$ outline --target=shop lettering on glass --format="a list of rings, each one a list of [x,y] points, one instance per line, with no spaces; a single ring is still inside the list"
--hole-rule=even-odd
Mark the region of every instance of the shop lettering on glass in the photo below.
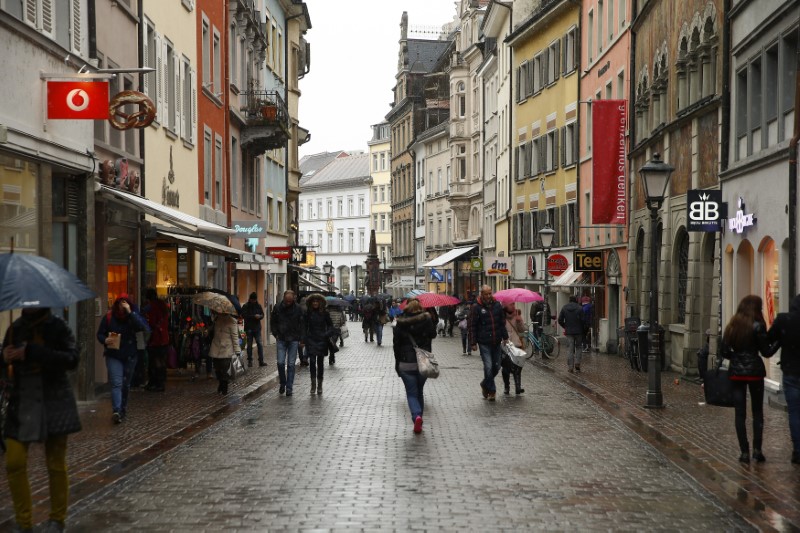
[[[722,221],[724,218],[724,205],[722,201],[722,194],[720,190],[689,190],[687,193],[688,224],[687,231],[704,232],[716,232],[722,230]]]
[[[255,238],[266,237],[267,233],[266,226],[263,222],[250,220],[248,221],[232,221],[232,227],[236,232],[236,237],[244,237]]]
[[[746,206],[743,198],[739,197],[737,202],[738,208],[734,217],[727,220],[729,229],[739,234],[743,233],[747,227],[752,227],[757,221],[757,219],[753,213],[746,213]]]

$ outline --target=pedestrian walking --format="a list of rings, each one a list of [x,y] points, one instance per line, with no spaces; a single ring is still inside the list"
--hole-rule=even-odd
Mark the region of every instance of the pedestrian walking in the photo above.
[[[13,382],[4,427],[6,452],[5,457],[7,477],[18,531],[33,531],[32,498],[27,469],[29,445],[34,442],[43,442],[50,490],[50,515],[42,531],[63,531],[68,512],[69,484],[66,457],[68,435],[82,430],[75,399],[67,372],[76,369],[79,363],[79,352],[74,334],[65,321],[52,315],[49,309],[30,308],[22,310],[22,315],[6,331],[3,343],[4,377]]]
[[[324,367],[324,358],[328,355],[329,347],[329,339],[334,335],[332,318],[326,307],[325,297],[316,293],[309,296],[306,300],[307,308],[303,323],[302,342],[310,363],[311,393],[322,394]]]
[[[519,310],[517,310],[513,302],[509,302],[502,306],[505,314],[505,326],[508,333],[509,343],[520,349],[524,349],[520,334],[527,331]],[[525,393],[521,383],[521,377],[522,367],[515,364],[507,354],[503,352],[501,359],[502,376],[504,384],[504,394],[510,394],[510,377],[513,375],[515,386],[515,394],[518,395]]]
[[[771,357],[777,349],[777,342],[774,347],[770,345],[762,309],[762,299],[755,295],[748,295],[741,300],[736,312],[727,325],[723,334],[721,355],[730,360],[729,376],[733,384],[733,395],[735,414],[735,426],[741,454],[738,461],[746,464],[750,464],[750,453],[746,425],[747,392],[749,389],[753,421],[753,459],[759,462],[765,462],[765,457],[762,452],[762,444],[764,420],[763,410],[765,366],[759,353],[765,357]]]
[[[453,333],[455,317],[455,306],[441,306],[439,309],[439,317],[444,320],[444,324],[443,337],[448,335],[453,338]]]
[[[471,351],[469,349],[469,328],[468,324],[469,314],[469,306],[466,301],[462,301],[457,307],[454,316],[461,334],[462,350],[462,355],[471,355]]]
[[[381,299],[376,302],[376,315],[373,324],[375,339],[377,342],[377,346],[382,346],[383,332],[384,325],[389,322],[388,312],[384,303]]]
[[[566,336],[569,341],[567,363],[569,372],[581,373],[581,345],[584,334],[584,316],[582,307],[577,302],[577,297],[573,295],[569,297],[568,303],[563,306],[558,317],[558,323],[565,331]]]
[[[370,298],[364,304],[362,310],[362,328],[366,342],[374,342],[375,332],[375,323],[377,319],[377,314],[376,303],[374,299]]]
[[[334,342],[338,341],[339,348],[344,346],[344,339],[341,335],[341,328],[346,325],[347,320],[344,311],[338,306],[329,305],[327,308],[332,320],[334,328],[337,328],[337,333],[333,340]]]
[[[391,321],[394,321],[397,317],[401,315],[402,311],[399,304],[399,300],[394,300],[389,309],[388,314]]]
[[[582,351],[585,353],[590,351],[592,339],[591,340],[594,312],[594,305],[589,295],[582,297],[581,304],[583,315],[583,330]]]
[[[156,290],[152,288],[148,288],[145,293],[147,304],[142,310],[147,321],[151,332],[147,347],[148,351],[148,383],[145,389],[149,391],[161,392],[165,390],[167,374],[167,356],[169,344],[169,310],[165,302],[158,298]]]
[[[416,297],[408,300],[407,304],[402,314],[396,320],[393,347],[395,362],[395,370],[403,382],[413,425],[413,432],[418,434],[422,431],[424,408],[424,395],[423,390],[427,378],[419,373],[414,345],[432,352],[432,339],[436,337],[436,327],[430,316],[422,307]]]
[[[505,314],[501,304],[495,300],[490,286],[484,284],[481,288],[479,298],[470,311],[470,346],[473,351],[478,347],[484,369],[484,378],[480,384],[483,397],[491,401],[495,401],[496,393],[496,388],[494,380],[500,369],[501,359],[501,344],[508,341],[508,333],[505,326]]]
[[[788,312],[778,314],[768,333],[768,341],[779,343],[781,351],[779,364],[781,368],[784,394],[788,409],[789,426],[793,449],[791,463],[800,464],[800,294],[791,299]]]
[[[284,292],[283,299],[280,303],[273,307],[270,324],[272,335],[276,338],[277,362],[280,383],[279,394],[293,395],[293,384],[295,376],[295,368],[298,352],[298,348],[302,333],[303,310],[295,301],[295,294],[291,289]]]
[[[127,408],[130,385],[138,354],[136,332],[143,332],[148,335],[150,330],[144,318],[132,308],[132,303],[127,294],[121,294],[114,302],[111,309],[100,321],[96,336],[99,342],[105,346],[104,354],[108,376],[108,381],[111,387],[112,421],[116,424],[121,423],[127,415]]]
[[[257,347],[258,363],[259,367],[266,366],[262,342],[262,338],[261,322],[264,317],[264,311],[262,307],[258,302],[256,292],[252,292],[249,296],[248,302],[242,306],[242,316],[244,320],[244,327],[247,338],[247,357],[248,367],[252,367],[253,363],[253,350],[252,345],[254,341]]]
[[[222,395],[227,395],[230,379],[230,367],[233,356],[238,356],[241,352],[238,321],[233,316],[212,311],[213,326],[212,333],[212,339],[209,354],[212,359],[218,384],[217,392]]]

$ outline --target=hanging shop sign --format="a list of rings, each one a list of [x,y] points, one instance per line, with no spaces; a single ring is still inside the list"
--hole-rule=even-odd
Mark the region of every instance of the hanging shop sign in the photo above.
[[[126,130],[134,128],[144,128],[150,125],[154,121],[156,114],[156,109],[154,103],[144,94],[138,91],[126,90],[115,95],[108,104],[108,119],[111,126],[118,130]],[[126,112],[130,108],[137,109],[133,112]]]
[[[256,238],[262,238],[267,236],[266,224],[262,221],[256,221],[251,220],[247,221],[232,221],[232,227],[236,232],[235,237]]]
[[[471,272],[483,272],[483,260],[480,256],[471,258],[469,263]]]
[[[510,266],[508,258],[495,256],[484,256],[485,275],[490,276],[510,276]]]
[[[757,219],[753,213],[746,213],[746,206],[743,198],[739,196],[737,204],[738,208],[734,217],[729,219],[728,220],[728,228],[738,234],[744,233],[745,229],[754,225],[757,221]]]
[[[687,190],[687,231],[702,232],[716,232],[722,230],[723,211],[722,192],[719,190]]]
[[[108,105],[109,101],[109,83],[105,81],[90,82],[84,81],[47,81],[47,119],[106,119],[109,115]]]
[[[291,253],[291,247],[267,247],[267,254],[273,258],[279,260],[289,260]]]
[[[443,275],[434,268],[432,268],[430,272],[431,281],[442,282],[444,279]]]
[[[555,254],[548,257],[547,262],[547,272],[555,277],[560,275],[569,268],[569,264],[568,260],[564,255],[560,254]]]
[[[527,273],[529,277],[535,277],[536,273],[536,261],[535,256],[531,255],[527,259],[527,263],[526,267]]]
[[[603,251],[597,251],[575,250],[573,253],[573,270],[576,272],[603,272]]]
[[[301,264],[306,262],[306,255],[307,248],[304,246],[292,246],[291,248],[289,262],[292,264]]]

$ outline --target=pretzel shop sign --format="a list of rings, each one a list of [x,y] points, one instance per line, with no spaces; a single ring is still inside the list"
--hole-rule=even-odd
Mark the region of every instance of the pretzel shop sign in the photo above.
[[[568,259],[564,255],[560,254],[555,254],[548,257],[547,262],[547,272],[554,276],[559,276],[568,269],[569,265]]]

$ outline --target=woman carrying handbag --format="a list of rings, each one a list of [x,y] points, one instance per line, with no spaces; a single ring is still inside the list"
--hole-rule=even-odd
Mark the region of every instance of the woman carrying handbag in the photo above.
[[[432,339],[436,337],[436,326],[429,313],[425,312],[420,303],[417,299],[409,299],[402,315],[397,318],[394,333],[394,342],[393,347],[395,359],[395,369],[405,386],[407,399],[413,423],[413,430],[417,435],[422,431],[424,403],[423,389],[427,378],[419,372],[415,345],[430,352],[432,348]]]
[[[230,365],[234,356],[239,356],[241,352],[241,348],[239,340],[239,332],[237,320],[233,316],[226,314],[218,314],[212,310],[213,322],[213,337],[210,349],[209,354],[213,361],[215,371],[218,382],[217,392],[223,395],[227,395],[230,376]]]
[[[730,378],[733,383],[733,395],[735,414],[735,425],[741,453],[739,459],[740,463],[750,464],[750,453],[746,425],[747,392],[750,391],[751,407],[753,418],[753,449],[752,458],[758,462],[762,462],[766,460],[762,452],[762,443],[764,420],[763,410],[765,366],[761,356],[770,357],[777,351],[778,345],[769,345],[766,326],[762,310],[762,299],[754,294],[743,298],[739,304],[736,312],[725,328],[721,353],[724,358],[730,359]]]

